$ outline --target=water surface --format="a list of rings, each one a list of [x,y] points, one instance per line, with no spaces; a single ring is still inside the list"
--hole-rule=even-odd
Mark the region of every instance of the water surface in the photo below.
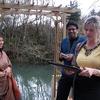
[[[52,79],[53,68],[51,66],[47,65],[37,65],[27,64],[23,64],[17,65],[19,64],[13,64],[13,71],[18,84],[22,95],[22,100],[51,100],[51,77]]]

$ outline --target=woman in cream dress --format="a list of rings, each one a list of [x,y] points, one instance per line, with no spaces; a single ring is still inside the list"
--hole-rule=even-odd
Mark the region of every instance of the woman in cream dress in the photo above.
[[[100,17],[98,16],[92,16],[90,17],[85,21],[84,26],[85,33],[87,37],[87,41],[81,49],[77,55],[76,60],[77,65],[81,68],[82,71],[77,75],[75,80],[74,87],[74,100],[100,100]]]

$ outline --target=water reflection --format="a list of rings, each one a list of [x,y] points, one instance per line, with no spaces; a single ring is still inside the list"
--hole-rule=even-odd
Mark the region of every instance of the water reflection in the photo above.
[[[14,67],[13,68],[15,76],[19,86],[20,90],[22,94],[22,100],[51,100],[51,81],[52,71],[53,73],[51,66],[46,66],[48,65],[43,66],[33,65],[19,65],[13,64]]]

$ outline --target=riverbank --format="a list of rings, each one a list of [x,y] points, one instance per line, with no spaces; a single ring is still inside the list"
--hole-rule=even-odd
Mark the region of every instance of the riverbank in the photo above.
[[[12,51],[13,50],[7,51],[6,50],[7,54],[11,60],[12,62],[17,63],[24,63],[37,64],[41,64],[39,65],[44,64],[48,64],[47,60],[48,61],[49,60],[53,60],[53,54],[52,50],[43,49],[41,50],[38,49],[37,52],[33,50],[31,50],[25,49],[27,50],[23,50],[21,53],[21,50],[17,51],[16,50]]]

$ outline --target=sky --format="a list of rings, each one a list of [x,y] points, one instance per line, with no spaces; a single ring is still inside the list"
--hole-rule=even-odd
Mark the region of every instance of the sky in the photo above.
[[[94,8],[95,8],[96,13],[99,9],[100,11],[100,0],[77,0],[78,2],[79,7],[81,10],[81,15],[84,16],[88,15],[89,12]],[[70,4],[69,3],[70,0],[55,0],[55,4],[56,6],[62,4],[63,7]],[[76,0],[71,0],[74,1]]]

